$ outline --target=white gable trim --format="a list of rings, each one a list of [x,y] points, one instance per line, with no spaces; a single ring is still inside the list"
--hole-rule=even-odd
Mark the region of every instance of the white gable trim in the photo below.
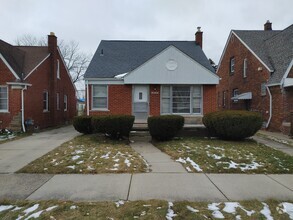
[[[32,69],[24,79],[25,80],[40,66],[50,55],[49,53],[36,67]]]
[[[265,66],[268,71],[273,72],[275,72],[269,68],[257,55],[241,38],[233,31],[231,31],[227,41],[226,42],[223,53],[222,53],[219,63],[217,71],[217,73],[220,68],[221,64],[221,63],[225,53],[226,53],[226,50],[229,43],[233,34],[237,37],[237,38],[251,53]]]
[[[0,57],[1,59],[11,72],[14,76],[15,78],[20,80],[20,78],[19,77],[9,64],[0,52]]]
[[[171,45],[160,52],[147,61],[124,76],[124,80],[125,84],[170,84],[166,81],[167,82],[161,80],[163,79],[157,79],[156,77],[152,78],[155,80],[149,80],[149,81],[141,79],[142,80],[137,80],[136,81],[134,73],[135,75],[141,69],[145,68],[146,65],[151,65],[153,61],[156,62],[156,59],[160,59],[158,58],[165,55],[162,54],[170,52],[173,52],[170,50],[175,50],[175,54],[177,53],[182,57],[186,58],[191,65],[195,65],[205,73],[201,76],[200,79],[197,84],[218,84],[219,82],[219,77],[214,73],[199,63],[183,52],[176,47]],[[194,82],[186,81],[182,81],[174,82],[174,78],[177,78],[173,76],[173,83],[171,84],[194,84]],[[181,69],[185,66],[179,64]],[[208,78],[204,79],[203,78],[208,74]],[[178,75],[178,78],[182,78],[182,76]],[[172,73],[172,70],[170,70],[170,73]],[[140,77],[143,78],[143,76]]]
[[[288,77],[289,73],[293,66],[293,59],[292,59],[284,75],[282,80]]]

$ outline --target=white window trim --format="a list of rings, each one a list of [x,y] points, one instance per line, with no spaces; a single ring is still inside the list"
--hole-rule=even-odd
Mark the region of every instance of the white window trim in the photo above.
[[[4,85],[0,85],[0,87],[8,89],[7,90],[7,109],[5,110],[6,109],[1,110],[0,108],[0,113],[9,113],[9,90],[8,86]]]
[[[243,61],[243,78],[246,78],[247,76],[247,59],[246,57]]]
[[[160,114],[163,115],[167,115],[171,114],[176,115],[196,115],[200,116],[203,115],[203,101],[204,97],[203,90],[203,85],[179,85],[182,86],[186,86],[190,87],[190,112],[188,113],[173,113],[172,104],[172,90],[173,86],[177,86],[175,85],[161,85],[160,91]],[[194,87],[195,86],[200,86],[201,88],[201,95],[200,112],[198,113],[194,113],[192,112],[193,108],[193,102],[192,91],[192,87]],[[162,93],[162,87],[164,86],[169,86],[170,88],[170,100],[169,113],[162,113],[162,98],[163,100]]]
[[[43,90],[43,96],[42,100],[44,104],[45,99],[44,101],[44,93],[46,93],[46,108],[45,110],[43,105],[43,112],[49,112],[49,92],[45,90],[44,92]]]
[[[67,111],[68,109],[68,96],[66,95],[64,95],[64,111]]]
[[[107,90],[107,107],[105,108],[94,108],[93,105],[93,97],[94,99],[93,94],[93,87],[96,85],[91,85],[91,111],[109,111],[108,107],[109,105],[109,86],[104,84],[102,85],[105,86],[106,86]]]
[[[57,79],[60,79],[60,63],[58,58],[57,60],[57,68],[56,72],[57,76]]]
[[[56,109],[59,110],[60,110],[60,94],[58,93],[56,93]]]

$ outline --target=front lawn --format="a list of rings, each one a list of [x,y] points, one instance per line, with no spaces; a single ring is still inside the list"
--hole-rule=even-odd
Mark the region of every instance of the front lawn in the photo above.
[[[231,220],[238,219],[282,219],[284,220],[293,218],[293,203],[271,200],[263,202],[255,201],[231,202],[214,203],[196,202],[169,202],[157,200],[150,200],[148,201],[137,201],[129,202],[125,201],[109,202],[79,202],[57,201],[42,201],[38,202],[28,201],[0,201],[0,219],[32,219],[36,218],[56,220],[57,219],[103,219],[107,220],[122,219],[147,219],[158,220],[165,219],[169,220],[174,219],[227,219]]]
[[[127,173],[148,172],[148,165],[145,160],[128,145],[126,141],[113,141],[101,136],[95,135],[83,135],[77,137],[71,141],[65,143],[42,157],[38,158],[17,172],[22,173],[40,173],[59,174],[80,173],[84,174],[95,173]]]
[[[157,142],[153,144],[171,156],[175,160],[183,165],[188,172],[224,173],[286,173],[293,174],[293,157],[282,152],[257,143],[251,140],[239,141],[226,141],[214,139],[194,138],[181,138],[181,139],[164,142]]]

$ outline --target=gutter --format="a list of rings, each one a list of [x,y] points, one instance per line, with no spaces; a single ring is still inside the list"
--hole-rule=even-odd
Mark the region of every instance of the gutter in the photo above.
[[[21,120],[23,132],[26,132],[24,121],[24,91],[26,88],[25,86],[22,90],[21,88],[21,105],[22,109],[21,114]]]
[[[86,80],[86,98],[87,104],[86,102],[87,108],[87,116],[89,116],[89,90],[88,85],[89,87],[88,80]]]
[[[268,92],[269,96],[269,103],[270,101],[269,108],[269,118],[267,122],[265,127],[268,128],[269,125],[272,117],[272,96],[270,91],[269,86],[266,85],[266,88]]]

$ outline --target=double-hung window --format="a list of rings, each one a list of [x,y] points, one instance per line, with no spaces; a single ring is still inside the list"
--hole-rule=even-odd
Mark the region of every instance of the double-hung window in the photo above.
[[[43,111],[49,111],[49,96],[48,91],[44,91],[43,94]]]
[[[6,86],[0,86],[0,112],[8,112],[8,87]]]
[[[107,85],[93,85],[92,88],[92,108],[93,110],[97,110],[101,109],[104,110],[108,108],[108,89]]]
[[[243,62],[243,78],[246,78],[247,76],[247,59],[245,58]]]
[[[64,95],[64,111],[67,111],[68,109],[68,96],[66,95]]]
[[[230,60],[230,70],[229,68],[230,72],[231,75],[234,74],[235,70],[235,57],[231,57]]]
[[[178,85],[174,86],[162,86],[161,99],[161,113],[164,114],[172,113],[177,114],[200,114],[202,111],[202,87],[200,86],[189,86]]]
[[[56,71],[57,75],[57,79],[60,79],[60,63],[58,58],[57,60],[57,70]]]

